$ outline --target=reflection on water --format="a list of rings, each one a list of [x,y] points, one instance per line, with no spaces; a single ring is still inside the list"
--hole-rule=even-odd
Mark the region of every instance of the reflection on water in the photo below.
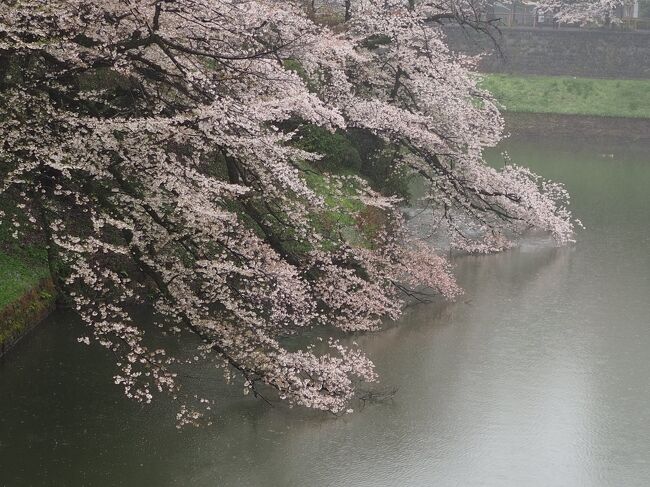
[[[650,355],[650,163],[644,146],[552,140],[526,141],[513,138],[505,144],[512,158],[530,165],[545,177],[565,181],[572,194],[574,211],[586,226],[575,246],[558,249],[549,247],[546,238],[530,237],[518,248],[500,255],[457,258],[457,274],[467,293],[456,302],[410,307],[401,323],[381,333],[357,338],[376,362],[385,388],[398,387],[395,397],[338,419],[308,411],[269,407],[216,380],[200,379],[195,385],[221,398],[212,428],[175,430],[171,406],[164,400],[146,409],[125,400],[110,382],[110,359],[97,349],[76,345],[80,327],[70,315],[58,314],[0,362],[0,486],[112,486],[458,486],[647,485],[650,478]]]

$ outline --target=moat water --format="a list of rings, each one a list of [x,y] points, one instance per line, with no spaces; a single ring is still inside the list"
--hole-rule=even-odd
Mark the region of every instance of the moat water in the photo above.
[[[368,405],[340,418],[303,410],[269,406],[208,375],[195,378],[198,387],[219,398],[212,427],[175,429],[175,406],[164,399],[146,408],[128,401],[111,381],[111,358],[103,349],[79,345],[75,338],[84,332],[72,314],[58,313],[19,344],[15,350],[0,361],[0,486],[152,486],[156,487],[295,486],[508,486],[648,486],[650,475],[650,144],[616,143],[581,138],[525,140],[514,137],[503,143],[514,161],[524,163],[546,177],[565,182],[572,195],[573,210],[587,228],[579,232],[577,245],[556,249],[544,236],[527,237],[518,248],[498,255],[456,257],[456,272],[466,294],[451,305],[438,302],[409,308],[400,323],[380,333],[356,338],[376,363],[385,389],[398,389],[391,399]]]

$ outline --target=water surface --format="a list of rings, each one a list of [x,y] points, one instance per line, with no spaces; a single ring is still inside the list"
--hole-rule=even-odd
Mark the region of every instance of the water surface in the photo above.
[[[545,176],[566,182],[573,197],[573,208],[587,228],[579,233],[579,244],[557,250],[543,237],[531,236],[518,248],[500,255],[456,258],[457,274],[467,293],[455,303],[422,305],[410,308],[398,326],[356,339],[376,362],[384,388],[399,388],[393,399],[364,407],[341,418],[284,407],[271,408],[206,375],[194,379],[197,386],[220,398],[211,428],[175,430],[172,405],[163,400],[147,408],[127,401],[110,381],[112,360],[100,348],[79,346],[75,339],[83,332],[73,316],[59,312],[0,361],[0,486],[500,486],[647,486],[650,482],[650,164],[647,145],[593,140],[522,140],[515,137],[504,144],[515,161],[524,162]]]

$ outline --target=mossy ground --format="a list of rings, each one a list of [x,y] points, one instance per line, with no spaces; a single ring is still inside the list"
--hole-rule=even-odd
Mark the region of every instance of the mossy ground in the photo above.
[[[37,286],[41,280],[47,276],[47,269],[43,262],[20,255],[10,255],[0,252],[0,310],[18,299],[30,290]]]
[[[0,355],[17,339],[34,324],[44,318],[53,305],[55,297],[55,293],[48,274],[47,268],[42,261],[21,253],[11,255],[0,252]]]
[[[0,225],[0,354],[26,330],[45,316],[54,303],[54,291],[49,276],[45,250],[40,243],[14,239],[11,235],[13,227],[9,221],[5,220],[4,225]],[[11,201],[3,201],[0,205],[0,210],[8,212],[15,203]]]
[[[9,348],[22,336],[37,323],[47,316],[54,306],[55,298],[54,286],[49,278],[44,278],[36,283],[18,298],[12,301],[0,309],[0,356]]]
[[[505,111],[510,112],[543,113],[583,115],[613,117],[650,118],[650,80],[624,80],[598,79],[552,76],[526,76],[499,74],[485,74],[481,85],[492,93]]]

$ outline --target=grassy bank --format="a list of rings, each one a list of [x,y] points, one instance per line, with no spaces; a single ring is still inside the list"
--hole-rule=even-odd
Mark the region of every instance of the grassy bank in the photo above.
[[[44,318],[52,307],[54,302],[54,290],[46,267],[42,261],[19,252],[15,254],[0,252],[0,356],[4,353],[9,347],[37,322]]]
[[[492,92],[505,111],[524,113],[543,113],[638,118],[650,118],[650,80],[619,80],[548,76],[525,76],[494,74],[485,74],[482,86]]]
[[[20,298],[26,293],[38,285],[40,281],[48,275],[47,268],[43,263],[21,256],[10,255],[0,252],[0,310]]]
[[[54,303],[55,292],[49,274],[45,249],[38,242],[23,238],[16,240],[10,236],[14,228],[10,221],[4,220],[5,225],[0,225],[0,356],[27,331],[35,324],[44,318],[51,309]],[[15,201],[1,201],[0,208],[4,213],[11,214],[15,208]]]

